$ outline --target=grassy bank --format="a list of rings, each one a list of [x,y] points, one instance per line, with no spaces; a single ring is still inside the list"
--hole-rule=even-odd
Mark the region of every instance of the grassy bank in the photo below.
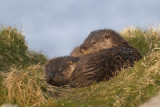
[[[43,65],[46,61],[46,60],[45,56],[39,53],[30,51],[29,52],[28,47],[25,41],[25,39],[22,31],[19,31],[15,28],[11,28],[10,26],[6,27],[1,26],[0,29],[0,70],[5,70],[9,69],[9,68],[14,66],[15,67],[22,68],[30,66],[28,65],[38,64],[40,61]]]
[[[3,46],[1,45],[2,48],[7,50],[5,52],[1,51],[0,55],[3,56],[3,66],[1,66],[0,77],[0,85],[1,83],[0,92],[0,97],[5,99],[0,99],[0,105],[4,103],[16,103],[21,106],[35,106],[50,107],[54,106],[61,107],[75,107],[79,106],[81,107],[96,106],[94,107],[100,106],[105,107],[103,106],[110,107],[136,107],[144,102],[159,92],[160,88],[160,39],[158,30],[155,30],[152,28],[146,30],[138,28],[130,29],[127,28],[121,32],[122,36],[132,45],[139,50],[143,57],[140,61],[136,63],[134,67],[123,70],[118,76],[106,82],[94,83],[93,85],[83,88],[82,88],[56,87],[51,86],[46,83],[43,77],[44,76],[43,71],[44,63],[46,59],[42,54],[38,54],[33,52],[29,52],[23,36],[20,32],[16,30],[17,34],[21,35],[20,40],[23,45],[23,50],[26,50],[22,52],[20,47],[16,44],[9,48],[9,47],[6,48],[2,47],[6,44],[3,40],[0,43],[3,43]],[[9,33],[9,29],[14,33],[14,29],[6,28],[1,30],[1,32],[4,30],[8,33],[0,33],[0,37],[7,37],[13,33]],[[25,63],[21,63],[22,65],[21,67],[17,67],[16,64],[21,61],[19,58],[23,59],[22,62],[26,61]],[[10,48],[13,48],[14,46],[13,52],[9,53]],[[6,61],[10,61],[10,58],[14,61],[9,63]],[[7,54],[13,57],[7,57]],[[14,51],[18,48],[19,51]],[[19,55],[16,58],[15,55]],[[9,42],[8,43],[12,42],[13,40]],[[10,54],[14,52],[14,54]],[[41,62],[42,64],[38,63]]]
[[[33,67],[38,64],[40,66],[44,65],[47,60],[45,56],[43,54],[29,50],[26,42],[25,41],[25,36],[24,36],[22,31],[17,30],[16,28],[12,28],[9,26],[6,27],[2,26],[0,28],[0,85],[1,83],[0,92],[0,97],[1,97],[0,101],[0,105],[4,103],[8,103],[9,102],[13,103],[17,103],[20,105],[26,105],[26,103],[22,103],[14,97],[20,95],[18,90],[14,90],[14,88],[16,88],[15,84],[19,82],[22,82],[21,79],[22,74],[30,76],[28,75],[36,76],[34,75],[29,73],[30,70],[27,70],[31,67]],[[18,89],[20,89],[22,88],[27,90],[27,88],[23,86],[19,86]],[[26,82],[27,80],[28,79],[24,78],[26,80],[24,84],[23,82],[23,85],[27,86]],[[28,99],[27,97],[21,96],[22,99]],[[15,72],[16,69],[18,73],[14,74]],[[41,71],[43,71],[42,68],[44,67],[41,67]],[[40,70],[36,69],[37,72]],[[13,95],[13,90],[15,91]],[[32,88],[35,86],[31,86]],[[33,81],[35,80],[31,81],[34,83]],[[22,72],[25,71],[27,72]],[[11,93],[12,91],[12,95]]]

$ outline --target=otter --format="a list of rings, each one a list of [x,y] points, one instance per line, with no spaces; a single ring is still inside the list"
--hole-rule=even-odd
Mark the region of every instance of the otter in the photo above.
[[[137,53],[135,53],[135,51],[130,48],[122,46],[117,46],[117,47],[106,49],[105,49],[93,54],[88,54],[81,57],[77,64],[77,65],[72,73],[71,78],[70,76],[69,83],[70,87],[84,87],[90,85],[95,82],[106,81],[115,76],[118,75],[119,71],[126,68],[131,67],[134,65],[135,61],[137,61],[141,59],[141,57],[137,57]]]
[[[82,54],[79,50],[80,50],[80,47],[78,45],[70,54],[70,56],[76,57],[80,57],[83,56],[83,52]]]
[[[55,86],[62,86],[67,85],[67,84],[72,73],[75,67],[77,62],[78,62],[79,58],[69,56],[65,56],[63,57],[59,57],[52,59],[46,63],[44,71],[45,73],[45,79],[47,82],[48,83]]]
[[[85,55],[87,54],[99,52],[100,50],[112,48],[118,46],[130,47],[132,49],[136,52],[138,57],[141,57],[140,53],[134,48],[128,44],[128,42],[123,39],[120,34],[113,30],[109,29],[105,29],[101,30],[98,30],[92,31],[89,35],[80,46],[76,48],[71,52],[71,56],[78,57],[82,57],[80,56]]]

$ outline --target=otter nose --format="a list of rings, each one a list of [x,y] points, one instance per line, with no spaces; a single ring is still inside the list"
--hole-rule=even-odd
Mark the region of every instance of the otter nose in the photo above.
[[[51,72],[50,72],[45,75],[45,79],[48,81],[52,81],[52,80],[55,76],[55,74]]]
[[[80,49],[86,50],[88,48],[84,45],[82,45],[81,44]]]

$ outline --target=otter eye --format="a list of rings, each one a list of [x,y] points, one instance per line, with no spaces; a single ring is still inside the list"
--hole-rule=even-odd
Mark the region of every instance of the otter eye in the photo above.
[[[95,40],[93,43],[92,41],[92,44],[96,44]]]

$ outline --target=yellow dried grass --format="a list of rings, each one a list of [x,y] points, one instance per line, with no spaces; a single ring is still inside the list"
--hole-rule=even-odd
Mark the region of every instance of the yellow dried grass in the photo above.
[[[39,106],[43,104],[47,101],[48,97],[42,90],[43,87],[48,87],[43,78],[43,74],[42,69],[43,71],[42,67],[35,65],[37,66],[32,66],[26,69],[27,70],[23,70],[11,69],[11,70],[8,74],[7,78],[5,79],[3,83],[7,89],[8,90],[8,94],[7,98],[8,102],[14,103],[18,103],[19,105],[28,106]]]

